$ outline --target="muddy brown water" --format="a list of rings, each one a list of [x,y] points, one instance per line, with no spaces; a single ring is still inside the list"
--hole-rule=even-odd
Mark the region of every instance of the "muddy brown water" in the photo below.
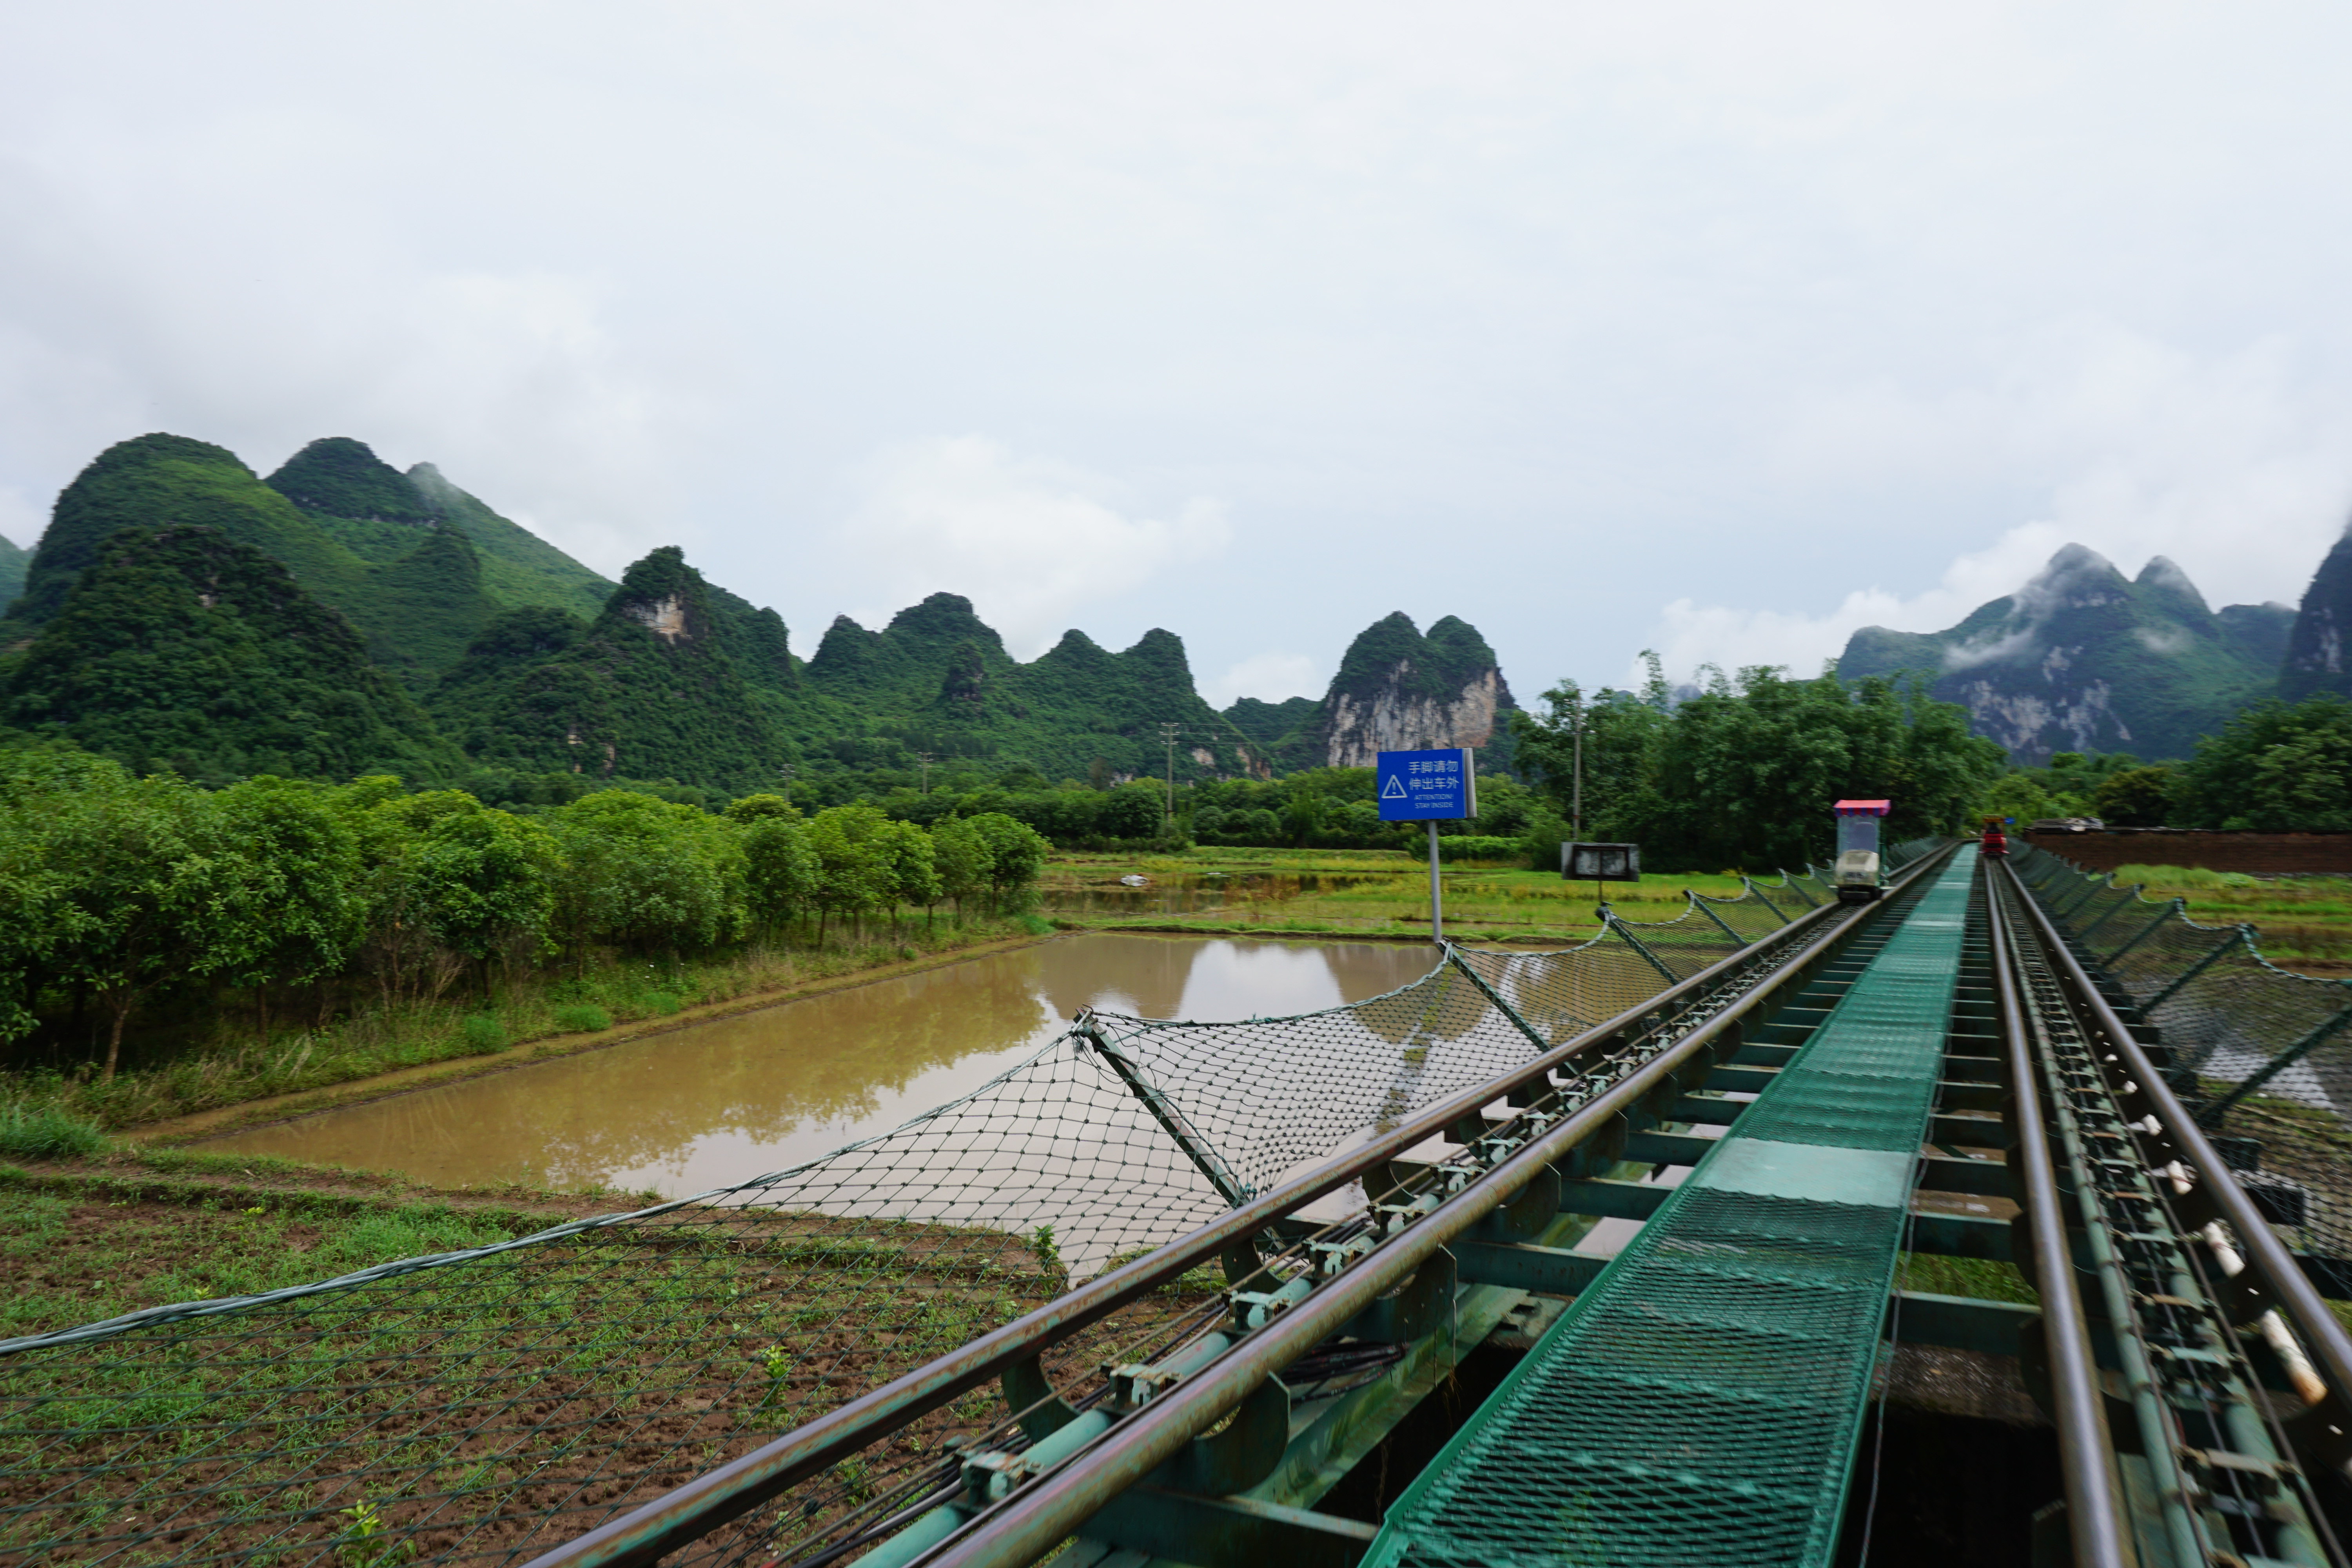
[[[1435,965],[1432,950],[1413,943],[1297,942],[1091,933],[994,954],[931,971],[811,997],[598,1050],[242,1131],[200,1146],[403,1173],[436,1186],[516,1182],[553,1189],[595,1184],[685,1196],[798,1163],[968,1093],[1054,1037],[1082,1006],[1145,1016],[1215,1020],[1302,1012],[1361,1000],[1415,980]]]

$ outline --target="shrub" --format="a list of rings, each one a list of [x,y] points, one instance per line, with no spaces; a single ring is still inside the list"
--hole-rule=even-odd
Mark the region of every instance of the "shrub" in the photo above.
[[[507,1048],[509,1043],[506,1031],[494,1016],[484,1014],[467,1016],[463,1021],[462,1033],[464,1042],[470,1054],[494,1054]]]
[[[51,1108],[33,1109],[16,1104],[0,1112],[0,1154],[22,1158],[48,1158],[95,1153],[103,1147],[107,1140],[97,1126]]]
[[[553,1017],[558,1027],[566,1032],[594,1032],[611,1028],[614,1020],[602,1006],[587,1004],[581,1004],[559,1007],[554,1010]]]
[[[664,1016],[674,1016],[683,1009],[683,1001],[678,995],[665,992],[654,992],[646,996],[645,1005],[653,1015]]]

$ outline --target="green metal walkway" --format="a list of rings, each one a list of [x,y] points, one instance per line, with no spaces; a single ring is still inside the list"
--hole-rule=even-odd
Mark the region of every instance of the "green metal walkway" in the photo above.
[[[1934,1103],[1978,858],[1969,847],[1936,879],[1806,1046],[1387,1514],[1365,1568],[1643,1568],[1703,1564],[1824,1564],[1833,1552],[1918,1156]]]

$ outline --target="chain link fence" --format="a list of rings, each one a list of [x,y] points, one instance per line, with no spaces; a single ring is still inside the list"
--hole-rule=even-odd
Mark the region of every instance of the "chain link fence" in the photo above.
[[[2058,854],[2012,842],[2011,861],[2081,953],[2159,1029],[2172,1065],[2173,1084],[2234,1165],[2251,1194],[2332,1296],[2352,1297],[2352,983],[2294,973],[2263,957],[2252,925],[2208,926],[2188,918],[2183,900],[2149,900],[2140,887],[2116,887],[2110,874],[2088,872]]]
[[[1164,1244],[1365,1135],[1530,1060],[1538,1047],[1458,966],[1443,963],[1419,982],[1353,1005],[1297,1016],[1205,1025],[1097,1015],[970,1095],[805,1164],[681,1200],[554,1227],[503,1245],[402,1261],[267,1296],[184,1303],[0,1344],[0,1562],[89,1564],[338,1563],[344,1568],[521,1561],[610,1520],[1034,1309],[1110,1264]],[[1600,938],[1556,953],[1467,953],[1465,962],[1549,1044],[1619,1015],[1832,896],[1823,873],[1811,869],[1648,925],[1609,919]],[[1015,1415],[989,1389],[931,1414],[698,1543],[688,1559],[798,1561],[866,1530],[918,1494],[948,1446],[998,1438]],[[1139,1360],[1217,1310],[1222,1279],[1200,1269],[1054,1348],[1044,1368],[1057,1382],[1087,1377],[1106,1360]],[[1171,1136],[1171,1108],[1193,1140]]]

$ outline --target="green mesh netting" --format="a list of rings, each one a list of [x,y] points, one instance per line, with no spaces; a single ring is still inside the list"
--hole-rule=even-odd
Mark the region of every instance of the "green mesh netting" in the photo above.
[[[71,1563],[310,1562],[331,1552],[346,1566],[521,1560],[593,1528],[1049,1300],[1071,1281],[1196,1228],[1226,1204],[1088,1042],[1068,1035],[964,1099],[806,1164],[642,1211],[560,1226],[502,1247],[406,1261],[264,1298],[185,1304],[0,1345],[0,1558]],[[1328,1013],[1216,1026],[1100,1019],[1149,1083],[1177,1104],[1239,1181],[1257,1190],[1361,1134],[1525,1063],[1536,1046],[1450,964],[1396,992]],[[1558,953],[1473,955],[1479,974],[1550,1042],[1633,1007],[1828,896],[1812,871],[1658,925],[1614,925],[1597,941]],[[992,1390],[927,1417],[672,1560],[793,1556],[892,1510],[929,1474],[942,1442],[998,1430],[1009,1414]],[[1048,1373],[1078,1381],[1213,1309],[1217,1280],[1197,1277],[1127,1309],[1048,1353]]]
[[[2186,918],[2179,900],[2154,901],[2045,850],[2020,845],[2011,848],[2011,863],[2081,955],[2144,1009],[2173,1060],[2173,1084],[2208,1129],[2224,1136],[2223,1152],[2242,1166],[2242,1180],[2289,1245],[2315,1256],[2331,1295],[2352,1296],[2352,983],[2294,974],[2263,957],[2252,926],[2207,926]]]
[[[1808,1043],[1391,1510],[1367,1568],[1491,1568],[1491,1564],[1679,1568],[1691,1563],[1822,1563],[1832,1552],[1904,1226],[1912,1173],[1933,1104],[1963,943],[1977,857],[1965,849],[1894,925],[1879,923],[1880,949]]]

